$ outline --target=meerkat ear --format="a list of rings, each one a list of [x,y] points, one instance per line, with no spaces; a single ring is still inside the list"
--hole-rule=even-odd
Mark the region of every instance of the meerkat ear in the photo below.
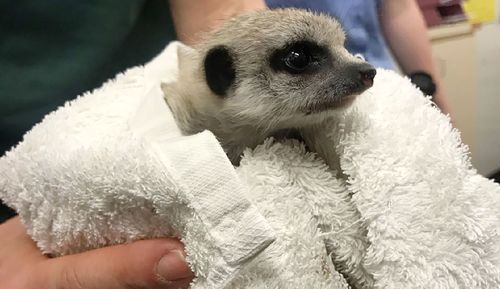
[[[223,97],[227,95],[228,90],[234,82],[236,77],[236,72],[234,64],[234,60],[229,49],[225,46],[216,46],[208,51],[204,60],[204,68],[205,78],[208,86],[215,94]]]
[[[177,56],[178,78],[177,82],[183,82],[183,80],[192,78],[193,71],[197,70],[196,60],[198,57],[198,51],[191,47],[186,45],[179,42],[177,45]]]
[[[192,60],[196,58],[198,54],[198,53],[195,49],[180,42],[178,42],[177,45],[177,57],[178,65],[179,69],[183,68],[187,65],[192,65]]]

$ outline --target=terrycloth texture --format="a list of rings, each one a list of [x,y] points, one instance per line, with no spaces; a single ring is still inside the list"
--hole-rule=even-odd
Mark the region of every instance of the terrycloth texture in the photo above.
[[[255,256],[274,240],[274,233],[265,219],[246,198],[247,193],[215,137],[209,132],[187,137],[182,136],[164,101],[159,82],[175,79],[176,64],[169,65],[169,55],[176,55],[176,47],[172,46],[147,67],[133,68],[97,90],[81,97],[48,116],[25,136],[23,142],[1,160],[0,197],[18,211],[32,236],[44,252],[59,255],[74,253],[102,246],[150,237],[171,236],[183,237],[192,267],[199,277],[196,288],[221,288]]]
[[[340,159],[341,169],[347,180],[340,179],[319,159],[295,141],[277,142],[271,139],[255,149],[246,152],[238,169],[232,168],[212,135],[207,132],[189,137],[180,136],[170,113],[162,101],[158,82],[175,80],[175,46],[170,46],[164,53],[144,68],[133,68],[102,88],[80,98],[50,115],[27,135],[22,143],[0,160],[0,197],[18,210],[30,233],[44,252],[66,254],[141,238],[174,235],[183,237],[189,260],[197,276],[192,288],[245,288],[348,288],[347,283],[366,288],[500,288],[500,219],[500,187],[478,175],[471,166],[457,132],[452,129],[448,120],[407,80],[389,71],[379,70],[374,87],[356,99],[351,108],[335,116],[331,124],[325,128]]]
[[[452,129],[447,117],[443,115],[405,79],[398,77],[393,73],[379,71],[375,87],[357,100],[352,109],[339,118],[330,133],[339,155],[343,172],[347,176],[353,204],[360,213],[368,230],[367,240],[370,244],[364,262],[366,270],[374,276],[376,288],[500,288],[500,239],[499,234],[500,218],[500,187],[495,183],[480,176],[471,166],[466,147],[461,144],[458,131]]]

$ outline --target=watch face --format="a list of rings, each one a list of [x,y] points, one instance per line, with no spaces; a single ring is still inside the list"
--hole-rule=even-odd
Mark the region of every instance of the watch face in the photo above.
[[[413,83],[425,94],[431,96],[435,94],[436,90],[436,86],[432,78],[428,73],[422,72],[417,72],[410,75],[410,78],[412,82]]]

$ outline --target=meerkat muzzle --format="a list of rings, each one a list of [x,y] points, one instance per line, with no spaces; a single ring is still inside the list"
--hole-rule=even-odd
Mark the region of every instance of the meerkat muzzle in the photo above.
[[[370,65],[370,68],[364,68],[359,71],[360,76],[362,84],[367,88],[373,86],[374,79],[376,74],[376,70]]]
[[[355,66],[355,78],[364,89],[371,88],[369,87],[373,86],[374,79],[376,75],[376,69],[371,65],[367,63],[363,63],[363,64]]]

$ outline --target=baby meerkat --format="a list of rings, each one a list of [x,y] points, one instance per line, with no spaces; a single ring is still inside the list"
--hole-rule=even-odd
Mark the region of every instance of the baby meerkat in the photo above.
[[[182,132],[186,134],[193,134],[208,129],[218,138],[233,164],[238,164],[244,148],[253,148],[268,137],[287,129],[299,129],[320,123],[329,117],[333,110],[349,105],[354,97],[373,85],[376,70],[363,60],[350,54],[344,47],[345,35],[339,23],[330,17],[296,9],[281,9],[255,12],[243,15],[227,21],[217,30],[209,34],[204,42],[193,49],[185,47],[178,50],[179,77],[177,82],[162,85],[166,99]],[[312,149],[319,148],[317,144],[307,143]]]

